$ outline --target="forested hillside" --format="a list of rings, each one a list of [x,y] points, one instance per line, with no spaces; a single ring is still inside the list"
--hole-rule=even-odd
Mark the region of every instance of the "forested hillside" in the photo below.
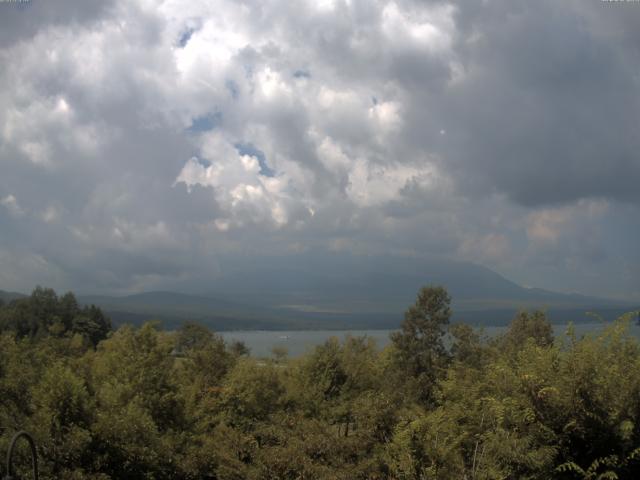
[[[640,343],[627,333],[630,318],[618,320],[597,336],[576,339],[570,328],[565,337],[554,339],[549,322],[542,312],[520,312],[503,336],[488,341],[466,324],[450,325],[449,293],[439,287],[422,288],[388,347],[380,352],[368,338],[331,339],[302,358],[288,358],[285,351],[275,350],[271,359],[252,358],[241,344],[227,345],[218,335],[192,322],[173,333],[162,332],[154,323],[111,330],[108,319],[95,307],[79,308],[72,293],[58,297],[52,290],[38,289],[29,298],[14,300],[0,308],[0,454],[4,454],[11,436],[21,428],[32,432],[37,442],[43,478],[50,479],[468,479],[631,479],[640,477]],[[26,468],[27,455],[15,461]]]

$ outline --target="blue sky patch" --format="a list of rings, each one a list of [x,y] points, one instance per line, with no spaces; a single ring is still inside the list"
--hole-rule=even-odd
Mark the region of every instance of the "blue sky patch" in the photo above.
[[[293,77],[296,78],[310,78],[311,76],[310,72],[306,70],[297,70],[293,73]]]
[[[191,126],[186,130],[192,133],[196,133],[205,132],[212,130],[222,123],[222,112],[214,112],[199,117],[193,118]]]
[[[186,30],[181,33],[179,38],[178,41],[178,45],[180,48],[184,48],[187,44],[197,29],[195,28],[187,28]]]
[[[197,163],[201,165],[205,168],[208,168],[213,164],[208,160],[201,157],[195,156],[193,157],[197,162]]]
[[[246,155],[255,157],[258,161],[260,166],[260,174],[264,176],[271,177],[275,177],[275,171],[269,167],[266,161],[266,158],[263,152],[250,143],[236,143],[235,146],[237,150],[240,155]]]
[[[237,83],[232,80],[228,80],[225,82],[225,86],[230,93],[233,99],[236,100],[239,98],[240,91],[238,86]]]

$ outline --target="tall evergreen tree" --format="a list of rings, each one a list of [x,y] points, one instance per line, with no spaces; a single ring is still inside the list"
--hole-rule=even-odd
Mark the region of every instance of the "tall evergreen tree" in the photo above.
[[[418,294],[415,304],[407,310],[400,331],[392,334],[391,339],[395,348],[395,359],[397,364],[406,374],[414,379],[418,397],[423,403],[428,404],[433,403],[433,393],[436,381],[441,377],[448,360],[448,355],[443,340],[451,314],[450,304],[451,299],[446,289],[440,286],[428,286],[422,288]]]

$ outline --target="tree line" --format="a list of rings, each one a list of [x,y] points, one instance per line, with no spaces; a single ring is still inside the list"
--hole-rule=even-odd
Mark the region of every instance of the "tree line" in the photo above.
[[[449,324],[451,299],[443,287],[423,287],[388,346],[380,351],[368,337],[332,338],[300,358],[288,358],[284,350],[276,350],[271,358],[253,358],[241,343],[230,344],[201,325],[187,322],[176,332],[163,332],[156,323],[112,329],[108,318],[97,307],[80,307],[71,292],[59,297],[52,290],[37,288],[30,297],[0,305],[0,453],[5,451],[14,432],[24,429],[34,434],[41,461],[41,478],[54,479],[416,479],[640,479],[640,342],[629,333],[630,318],[621,318],[597,334],[578,338],[571,328],[557,339],[543,311],[519,312],[503,335],[490,339],[465,324]]]

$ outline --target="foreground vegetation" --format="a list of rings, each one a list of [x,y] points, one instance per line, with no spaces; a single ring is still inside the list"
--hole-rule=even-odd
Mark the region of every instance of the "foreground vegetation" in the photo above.
[[[99,308],[80,308],[71,293],[58,298],[51,290],[38,289],[29,297],[0,307],[0,452],[4,452],[13,433],[23,428],[33,433],[39,447],[43,478],[59,479],[197,479],[569,479],[640,478],[640,344],[627,331],[629,320],[621,319],[596,336],[578,338],[569,330],[564,338],[555,338],[543,312],[519,313],[504,336],[488,341],[467,325],[449,325],[449,295],[439,286],[422,289],[389,347],[380,352],[368,338],[331,339],[302,358],[288,359],[285,351],[275,351],[272,359],[251,359],[241,344],[230,345],[203,327],[189,323],[176,333],[165,333],[152,323],[113,330]]]

